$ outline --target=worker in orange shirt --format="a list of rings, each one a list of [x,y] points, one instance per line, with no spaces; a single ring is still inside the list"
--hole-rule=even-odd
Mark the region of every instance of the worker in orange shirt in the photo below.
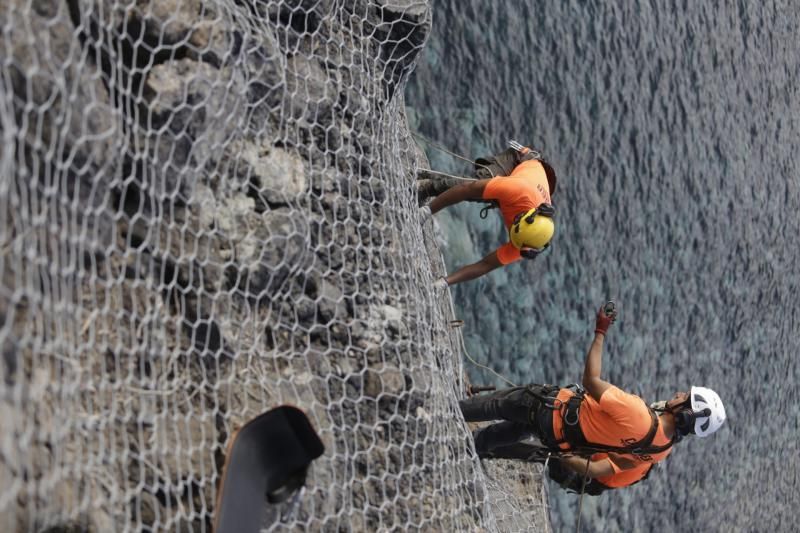
[[[581,387],[562,387],[543,385],[516,387],[462,400],[460,406],[466,421],[504,420],[477,431],[475,438],[476,449],[483,454],[520,442],[531,436],[536,436],[562,465],[590,479],[607,479],[620,473],[660,461],[667,457],[675,444],[690,434],[705,437],[717,431],[726,419],[724,405],[715,391],[701,387],[692,387],[689,391],[677,393],[657,411],[649,406],[639,397],[625,392],[601,378],[602,349],[607,330],[617,317],[613,302],[608,302],[597,314],[594,339],[587,355]]]
[[[548,246],[555,231],[554,214],[551,198],[556,186],[556,176],[554,170],[538,153],[511,140],[511,148],[492,158],[476,161],[476,180],[465,182],[449,189],[436,196],[430,204],[422,207],[423,216],[436,213],[446,207],[468,200],[475,200],[489,202],[499,207],[506,227],[509,232],[509,241],[479,261],[461,268],[434,283],[435,289],[443,289],[447,286],[477,278],[501,266],[510,264],[523,258],[534,259]],[[509,175],[497,175],[504,170]]]

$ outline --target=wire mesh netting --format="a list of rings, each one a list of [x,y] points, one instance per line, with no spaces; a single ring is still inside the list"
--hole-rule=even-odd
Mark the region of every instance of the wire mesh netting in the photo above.
[[[409,0],[217,0],[70,0],[66,2],[7,0],[1,3],[0,162],[0,310],[2,314],[0,380],[0,530],[210,531],[218,482],[231,434],[248,419],[286,402],[303,408],[325,444],[325,454],[314,462],[297,507],[268,514],[267,529],[356,530],[422,529],[443,531],[547,528],[537,466],[516,466],[513,474],[529,480],[520,488],[484,474],[457,406],[463,390],[458,331],[449,329],[450,302],[430,290],[433,274],[444,269],[431,232],[418,216],[414,169],[426,163],[407,131],[402,90],[431,24],[427,3]]]

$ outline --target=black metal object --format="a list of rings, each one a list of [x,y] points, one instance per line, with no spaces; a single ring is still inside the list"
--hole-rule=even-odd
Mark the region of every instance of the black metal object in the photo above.
[[[285,501],[303,486],[309,464],[324,452],[324,446],[305,415],[300,409],[292,406],[281,406],[262,414],[246,423],[233,437],[228,451],[218,494],[215,518],[215,532],[220,533],[244,533],[260,531],[269,506]]]
[[[471,396],[482,392],[495,391],[497,387],[493,386],[487,386],[469,385],[468,390],[468,395]]]

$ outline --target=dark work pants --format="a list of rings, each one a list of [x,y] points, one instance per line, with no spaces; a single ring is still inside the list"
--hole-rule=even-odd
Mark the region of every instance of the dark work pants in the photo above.
[[[514,387],[472,397],[458,402],[466,421],[471,422],[499,420],[503,421],[486,427],[477,432],[475,439],[476,449],[480,455],[490,454],[493,450],[515,444],[532,436],[541,438],[542,434],[538,426],[535,415],[541,406],[541,402],[532,392],[542,395],[542,387],[537,385],[531,385],[527,387]]]

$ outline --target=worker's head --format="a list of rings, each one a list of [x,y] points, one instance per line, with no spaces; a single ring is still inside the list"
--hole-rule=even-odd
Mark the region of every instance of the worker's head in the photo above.
[[[692,387],[689,392],[677,392],[672,399],[666,402],[664,410],[674,415],[676,433],[680,437],[690,434],[705,437],[717,431],[722,425],[726,418],[725,408],[718,394],[710,389],[702,387]]]
[[[555,211],[553,207],[549,204],[541,204],[540,206],[523,213],[518,214],[515,218],[513,223],[509,229],[509,236],[512,243],[517,249],[526,248],[541,249],[548,245],[554,233],[555,227],[553,218]]]

